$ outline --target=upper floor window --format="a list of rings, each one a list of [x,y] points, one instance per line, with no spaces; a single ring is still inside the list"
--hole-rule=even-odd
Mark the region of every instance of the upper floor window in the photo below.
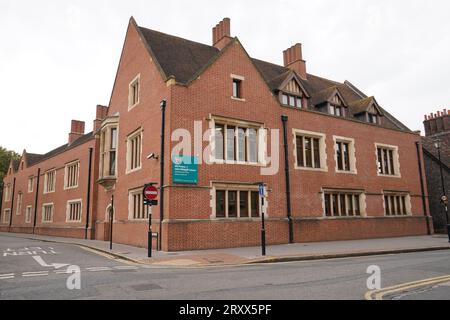
[[[334,136],[335,145],[335,149],[336,171],[341,172],[356,173],[356,165],[355,167],[356,161],[355,152],[354,139],[350,138],[340,137]]]
[[[134,79],[133,79],[131,83],[129,85],[129,92],[128,107],[129,111],[131,109],[139,103],[140,85],[140,75],[139,75]]]
[[[368,122],[375,124],[378,124],[379,119],[378,115],[370,113],[368,113]]]
[[[305,169],[310,169],[327,170],[326,163],[325,144],[324,140],[325,136],[323,134],[298,130],[294,130],[295,136],[295,148],[296,168]]]
[[[12,187],[11,184],[7,184],[4,189],[4,196],[5,202],[7,202],[11,201],[12,192],[11,194]]]
[[[377,166],[379,175],[400,176],[399,169],[399,164],[398,147],[394,146],[380,145],[376,143],[377,157]]]
[[[127,172],[129,172],[140,169],[141,167],[142,142],[142,129],[139,129],[127,137]]]
[[[28,180],[28,185],[27,187],[28,193],[32,193],[33,192],[34,184],[34,177],[29,177]]]
[[[233,79],[233,97],[241,99],[242,98],[241,91],[241,80],[237,79]]]
[[[336,116],[340,117],[344,117],[345,115],[345,108],[341,100],[338,95],[335,95],[332,100],[332,101],[329,106],[329,113]]]
[[[79,169],[79,163],[80,162],[77,161],[70,163],[65,166],[65,189],[75,188],[78,187]]]
[[[25,223],[31,223],[32,211],[32,206],[30,205],[26,207],[25,216]]]
[[[17,200],[16,215],[20,215],[21,213],[23,200],[23,196],[22,192],[19,192],[17,196]]]
[[[56,169],[51,169],[53,170],[50,170],[45,173],[44,182],[44,193],[48,193],[53,192],[55,191],[56,181]]]
[[[301,96],[291,95],[293,94],[282,93],[281,96],[281,102],[283,105],[287,105],[292,107],[303,108],[303,100]]]
[[[409,215],[411,212],[410,196],[408,194],[390,193],[384,193],[384,207],[386,216],[402,216]]]
[[[362,192],[358,191],[350,191],[328,190],[324,192],[324,208],[326,217],[343,217],[362,216],[362,206],[363,196]]]
[[[115,122],[110,124],[103,127],[101,132],[100,139],[100,178],[108,177],[112,177],[116,176],[116,169],[117,165],[116,156],[117,149],[118,135],[117,122]]]
[[[232,123],[215,123],[214,140],[214,154],[215,160],[221,160],[254,163],[258,163],[258,152],[259,148],[258,143],[258,128],[249,126],[236,125]]]

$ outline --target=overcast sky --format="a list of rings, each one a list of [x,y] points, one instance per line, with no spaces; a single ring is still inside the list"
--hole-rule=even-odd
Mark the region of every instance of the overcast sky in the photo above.
[[[29,152],[44,153],[66,142],[71,119],[86,120],[86,130],[91,130],[97,104],[108,104],[129,17],[133,15],[139,25],[207,44],[211,43],[211,28],[224,17],[231,17],[231,34],[239,38],[251,56],[282,65],[282,51],[297,42],[301,42],[308,72],[339,81],[349,80],[369,95],[374,95],[380,104],[413,130],[421,130],[424,114],[450,107],[450,0],[350,0],[266,1],[260,0],[144,1],[137,0],[41,1],[0,0],[0,81],[1,103],[0,145],[21,153],[24,148]]]

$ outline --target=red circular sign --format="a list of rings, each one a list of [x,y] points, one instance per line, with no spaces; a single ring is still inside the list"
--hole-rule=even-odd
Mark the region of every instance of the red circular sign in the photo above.
[[[144,187],[144,197],[148,200],[152,200],[156,199],[158,195],[158,191],[157,188],[151,185]]]

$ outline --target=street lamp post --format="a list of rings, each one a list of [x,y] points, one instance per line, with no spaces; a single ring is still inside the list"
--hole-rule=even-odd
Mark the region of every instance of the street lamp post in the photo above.
[[[442,193],[441,202],[443,203],[445,211],[446,223],[447,228],[447,232],[449,239],[449,243],[450,241],[450,227],[448,213],[448,199],[446,194],[445,183],[443,173],[443,167],[441,159],[441,148],[442,144],[440,139],[436,139],[434,145],[438,152],[438,157],[440,168],[440,172],[442,189]]]

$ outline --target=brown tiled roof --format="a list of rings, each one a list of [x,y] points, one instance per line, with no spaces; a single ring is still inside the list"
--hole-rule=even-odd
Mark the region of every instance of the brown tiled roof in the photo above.
[[[367,110],[371,104],[374,100],[374,98],[372,97],[368,97],[366,98],[354,101],[348,105],[351,107],[354,115],[355,114],[356,114],[367,111]]]
[[[214,47],[145,28],[136,25],[146,43],[147,48],[157,61],[163,75],[166,79],[171,76],[175,77],[177,82],[186,85],[200,75],[203,70],[220,56],[221,51]],[[311,74],[307,74],[307,80],[301,79],[302,84],[310,96],[318,95],[318,93],[324,91],[324,94],[333,87],[337,88],[347,104],[353,104],[357,106],[349,108],[352,115],[359,112],[360,108],[356,102],[366,98],[367,96],[349,82],[342,83],[316,76]],[[260,73],[269,87],[272,91],[277,90],[290,73],[290,69],[282,66],[257,59],[251,58],[253,63]],[[410,132],[408,128],[380,107],[384,116],[381,120],[381,126],[393,129],[398,129]]]
[[[27,166],[30,167],[64,152],[81,145],[93,139],[94,139],[93,131],[82,136],[77,139],[71,144],[65,144],[48,152],[45,154],[40,154],[26,153],[27,162]]]
[[[337,88],[336,84],[335,86],[330,87],[314,93],[312,96],[312,100],[311,103],[316,106],[328,101],[330,97]]]

